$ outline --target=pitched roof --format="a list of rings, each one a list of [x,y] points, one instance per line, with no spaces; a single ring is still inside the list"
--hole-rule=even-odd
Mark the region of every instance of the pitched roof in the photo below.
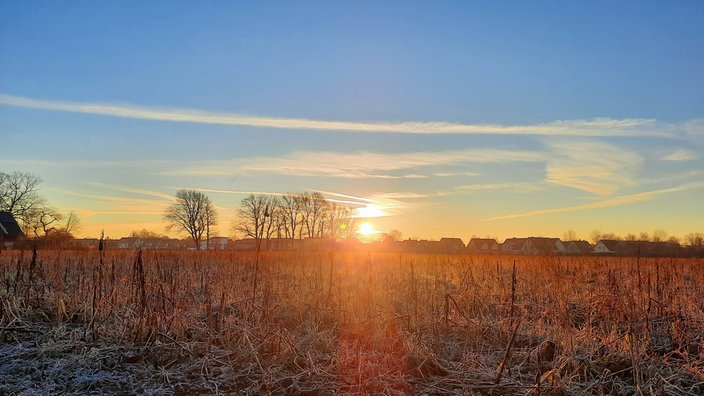
[[[498,247],[498,243],[495,239],[485,238],[472,238],[467,245],[467,248],[476,250],[485,249],[489,250],[494,246],[494,251]]]
[[[582,240],[572,241],[566,242],[568,251],[575,253],[590,253],[592,250],[592,245],[588,241]]]
[[[24,234],[19,225],[11,213],[6,211],[0,211],[0,230],[6,238],[12,238],[23,237]]]
[[[599,244],[599,243],[606,247],[608,249],[612,251],[615,251],[620,241],[616,240],[601,240],[597,243]]]
[[[470,243],[475,242],[473,243],[485,242],[494,243],[498,244],[496,240],[491,238],[472,238],[470,241]]]
[[[549,252],[555,251],[557,248],[557,243],[561,240],[558,238],[532,237],[529,237],[526,241],[526,244],[531,247],[538,251]]]
[[[440,239],[440,243],[447,245],[455,245],[464,247],[464,244],[461,238],[456,238],[444,237]]]

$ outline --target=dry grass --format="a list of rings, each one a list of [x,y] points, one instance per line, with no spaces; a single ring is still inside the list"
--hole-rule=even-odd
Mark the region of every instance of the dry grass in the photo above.
[[[40,251],[35,258],[31,252],[2,251],[0,259],[0,394],[64,393],[241,394],[485,394],[502,395],[623,394],[698,395],[704,393],[704,262],[700,259],[440,256],[354,253],[331,254],[262,253],[258,260],[253,253],[138,252],[107,251],[103,257],[99,252]]]

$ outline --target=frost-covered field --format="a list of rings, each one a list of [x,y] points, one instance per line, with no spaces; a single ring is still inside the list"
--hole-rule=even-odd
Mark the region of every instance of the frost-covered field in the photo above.
[[[264,253],[259,256],[247,253],[142,252],[52,251],[0,252],[0,394],[103,394],[128,393],[151,394],[328,394],[332,393],[405,394],[699,394],[704,393],[704,263],[700,260],[615,258],[450,256],[349,253]]]

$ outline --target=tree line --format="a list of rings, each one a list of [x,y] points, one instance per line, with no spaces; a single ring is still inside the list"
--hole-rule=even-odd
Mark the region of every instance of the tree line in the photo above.
[[[637,235],[633,233],[629,233],[624,236],[621,236],[614,233],[605,233],[598,230],[593,230],[590,234],[590,240],[595,244],[602,240],[637,241],[662,242],[667,242],[678,245],[684,242],[686,245],[698,248],[704,247],[704,234],[698,232],[688,233],[681,239],[675,236],[668,236],[667,230],[659,229],[655,229],[651,235],[647,232],[641,232]],[[563,234],[563,240],[575,240],[576,232],[569,230]]]
[[[317,192],[307,193],[289,193],[280,195],[258,194],[250,194],[241,200],[236,219],[232,226],[234,233],[245,238],[250,238],[255,240],[259,249],[261,241],[273,238],[302,239],[307,238],[322,238],[345,239],[353,237],[356,230],[355,206],[329,200]],[[164,214],[168,229],[189,235],[199,250],[202,240],[209,241],[209,229],[217,223],[217,211],[207,195],[197,190],[179,190],[175,195],[176,201],[167,208]]]

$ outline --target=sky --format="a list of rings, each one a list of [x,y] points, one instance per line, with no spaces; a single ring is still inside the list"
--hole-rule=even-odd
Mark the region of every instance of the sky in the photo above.
[[[31,172],[44,180],[40,191],[52,206],[65,213],[73,210],[81,219],[80,237],[119,237],[144,228],[166,234],[162,214],[179,188],[205,191],[219,210],[219,235],[230,235],[240,201],[249,193],[321,192],[328,198],[355,202],[377,231],[400,230],[405,238],[478,237],[561,236],[569,229],[585,240],[595,230],[623,235],[662,230],[675,237],[704,230],[704,2],[692,1],[559,2],[555,1],[260,1],[254,2],[108,1],[3,1],[0,20],[0,172]]]

